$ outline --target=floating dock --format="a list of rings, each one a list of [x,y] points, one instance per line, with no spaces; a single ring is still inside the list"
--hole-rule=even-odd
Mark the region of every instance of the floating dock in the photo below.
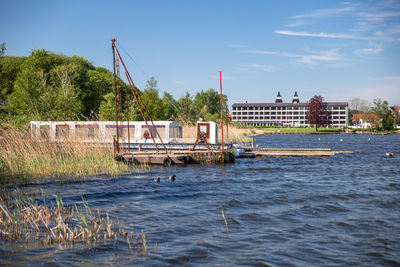
[[[150,165],[170,166],[173,165],[184,166],[188,164],[217,164],[234,163],[235,159],[233,153],[230,151],[208,150],[199,150],[193,151],[182,150],[178,151],[172,151],[168,153],[165,152],[147,151],[124,153],[119,153],[116,155],[116,159],[124,162],[129,164]]]
[[[158,152],[153,150],[154,151],[145,151],[123,152],[116,154],[116,159],[124,162],[128,164],[145,165],[150,165],[169,166],[173,165],[184,166],[188,164],[217,164],[234,163],[235,159],[234,154],[231,149],[223,152],[219,150],[198,150],[194,151],[182,150],[174,150],[167,153],[163,151]],[[280,157],[295,156],[308,156],[325,157],[343,153],[355,153],[351,150],[333,150],[329,148],[244,148],[245,152],[240,156],[244,158],[253,158],[263,156],[276,156]]]

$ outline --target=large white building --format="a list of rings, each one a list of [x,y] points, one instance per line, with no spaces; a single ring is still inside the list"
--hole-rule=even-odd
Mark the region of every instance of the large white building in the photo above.
[[[274,103],[236,103],[232,105],[232,121],[253,126],[270,126],[275,125],[284,126],[301,127],[310,126],[306,120],[306,115],[308,107],[308,102],[301,103],[296,91],[291,103],[284,103],[279,91]],[[348,102],[327,102],[328,109],[331,111],[330,119],[332,127],[348,127]]]

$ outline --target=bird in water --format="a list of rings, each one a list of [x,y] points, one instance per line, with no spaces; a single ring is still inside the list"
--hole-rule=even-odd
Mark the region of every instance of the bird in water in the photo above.
[[[161,182],[160,181],[160,178],[158,177],[153,180],[157,183]]]
[[[177,176],[173,175],[171,176],[169,176],[169,180],[173,182],[174,180],[175,182],[175,177]]]

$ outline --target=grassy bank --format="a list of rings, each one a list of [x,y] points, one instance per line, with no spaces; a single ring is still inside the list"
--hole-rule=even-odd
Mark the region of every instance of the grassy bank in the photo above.
[[[313,127],[292,127],[294,128],[288,127],[283,127],[281,128],[261,128],[263,129],[267,132],[265,133],[301,133],[305,134],[314,133],[338,133],[343,131],[343,129],[339,128],[318,128],[318,130],[317,130]]]
[[[13,130],[1,131],[0,140],[0,183],[11,182],[14,180],[28,180],[32,181],[36,178],[53,176],[56,177],[66,177],[79,178],[88,175],[104,174],[115,175],[131,170],[128,166],[114,160],[112,152],[109,148],[94,147],[88,144],[77,142],[71,140],[60,143],[49,142],[48,140],[31,137],[29,134],[19,133]]]

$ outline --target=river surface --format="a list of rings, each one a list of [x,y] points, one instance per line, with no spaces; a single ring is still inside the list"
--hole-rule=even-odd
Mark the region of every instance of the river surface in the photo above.
[[[149,250],[147,255],[132,254],[124,244],[103,244],[65,249],[55,246],[35,248],[0,246],[0,262],[15,265],[85,266],[90,265],[199,266],[400,266],[400,135],[350,135],[324,134],[320,135],[268,135],[255,138],[259,147],[317,147],[354,150],[354,154],[339,154],[328,158],[308,157],[263,157],[255,159],[238,159],[235,164],[219,166],[190,165],[186,167],[154,168],[112,179],[105,177],[90,177],[84,182],[54,183],[26,186],[22,189],[26,191],[42,188],[46,193],[60,195],[68,206],[84,197],[91,207],[109,213],[110,217],[119,219],[129,231],[146,233]],[[228,234],[222,215],[222,205],[229,229]],[[395,152],[395,158],[386,158],[385,152]],[[167,177],[176,174],[176,182],[170,182]],[[155,177],[161,177],[161,183],[154,183]]]

